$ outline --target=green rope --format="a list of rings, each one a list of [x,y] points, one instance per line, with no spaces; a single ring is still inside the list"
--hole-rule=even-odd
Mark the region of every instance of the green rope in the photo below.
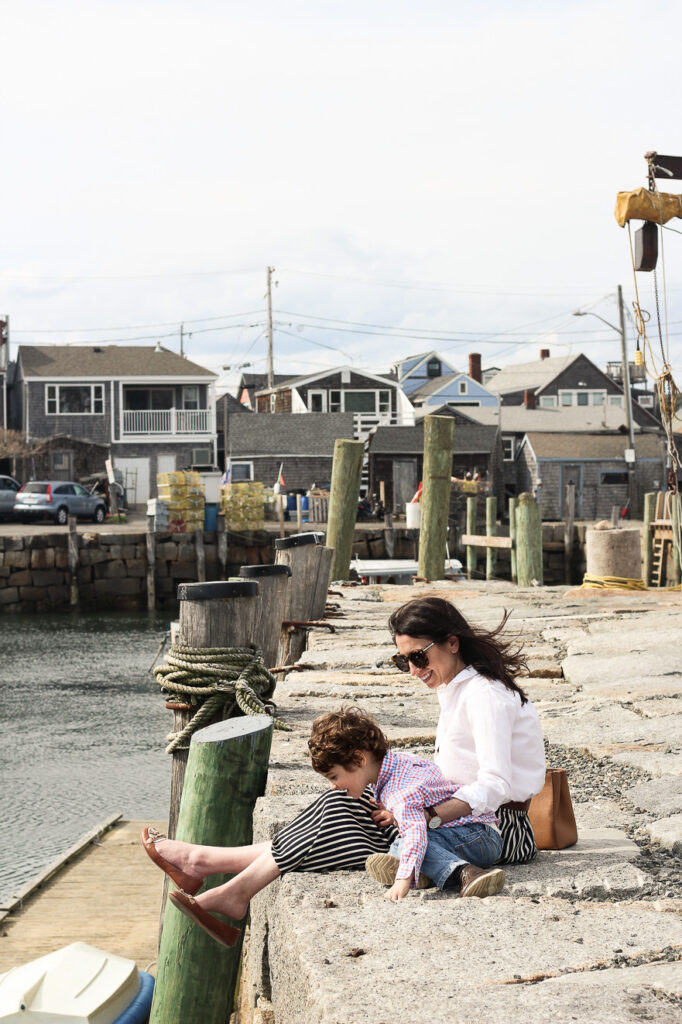
[[[212,720],[228,705],[236,705],[244,715],[272,714],[265,702],[274,694],[277,679],[263,664],[260,652],[254,644],[238,648],[194,648],[178,641],[171,646],[164,663],[153,668],[155,679],[168,699],[179,698],[197,710],[187,725],[180,732],[168,734],[166,753],[189,748],[189,742],[193,733]],[[290,727],[273,715],[274,728],[291,732]]]

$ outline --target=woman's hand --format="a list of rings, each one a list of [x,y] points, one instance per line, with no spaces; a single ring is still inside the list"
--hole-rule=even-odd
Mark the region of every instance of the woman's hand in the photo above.
[[[404,898],[410,890],[411,881],[410,877],[405,879],[396,879],[394,883],[388,891],[384,894],[387,899],[395,902]]]
[[[372,821],[378,826],[382,828],[398,825],[392,813],[381,804],[377,802],[376,809],[371,814]]]

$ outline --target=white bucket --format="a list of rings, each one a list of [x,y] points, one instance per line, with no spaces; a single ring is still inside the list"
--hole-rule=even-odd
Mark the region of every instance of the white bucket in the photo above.
[[[406,529],[420,529],[421,517],[421,502],[411,502],[406,504]]]

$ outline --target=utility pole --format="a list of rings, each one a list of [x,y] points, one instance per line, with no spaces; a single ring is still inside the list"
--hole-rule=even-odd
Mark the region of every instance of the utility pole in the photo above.
[[[266,268],[267,296],[267,334],[268,342],[267,365],[267,385],[270,390],[274,386],[273,363],[273,343],[272,310],[271,278],[275,268],[269,266]]]
[[[626,423],[628,431],[630,449],[634,453],[635,449],[633,416],[632,411],[632,397],[625,327],[625,320],[622,287],[619,283],[617,288],[620,323],[623,386],[625,402]],[[628,478],[629,515],[633,518],[639,515],[637,487],[634,462],[628,462],[627,466]]]
[[[180,355],[184,357],[184,323],[181,323],[180,328]]]

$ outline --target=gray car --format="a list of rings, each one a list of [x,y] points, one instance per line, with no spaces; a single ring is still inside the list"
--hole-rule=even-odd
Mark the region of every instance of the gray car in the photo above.
[[[13,518],[13,513],[15,497],[21,486],[19,482],[10,476],[4,475],[0,475],[0,518]]]
[[[14,506],[14,517],[20,519],[37,518],[47,516],[53,518],[57,524],[66,525],[69,515],[91,519],[98,523],[104,522],[107,508],[101,495],[93,495],[77,482],[57,481],[32,481],[23,485],[16,495]]]

